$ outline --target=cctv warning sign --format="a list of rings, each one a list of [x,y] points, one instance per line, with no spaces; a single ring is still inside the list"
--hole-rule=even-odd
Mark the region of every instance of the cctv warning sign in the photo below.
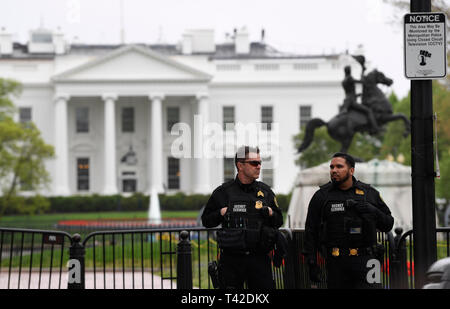
[[[447,72],[446,53],[447,49],[446,38],[446,17],[444,13],[413,13],[404,15],[404,34],[405,76],[409,79],[434,79],[446,77]]]

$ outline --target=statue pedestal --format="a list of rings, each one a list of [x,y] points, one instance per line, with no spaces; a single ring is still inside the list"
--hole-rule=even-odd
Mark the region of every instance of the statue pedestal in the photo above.
[[[411,167],[394,162],[374,159],[368,162],[356,163],[354,175],[356,179],[369,184],[375,188],[380,192],[382,198],[389,208],[394,218],[394,227],[402,227],[404,231],[412,229],[412,202],[411,179]],[[329,171],[329,161],[320,165],[300,171],[297,177],[294,189],[290,203],[286,220],[285,226],[292,228],[304,228],[310,199],[319,188],[319,186],[326,183],[330,180]]]

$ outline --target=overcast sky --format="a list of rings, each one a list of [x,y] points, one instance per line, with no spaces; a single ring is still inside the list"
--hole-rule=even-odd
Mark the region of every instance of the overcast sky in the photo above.
[[[355,51],[361,43],[364,47],[367,60],[371,62],[372,68],[376,67],[394,80],[394,85],[389,88],[382,88],[386,91],[392,89],[401,97],[407,94],[411,83],[404,77],[403,56],[403,31],[400,20],[395,26],[391,22],[394,15],[392,7],[387,5],[381,0],[210,0],[123,0],[123,20],[126,43],[178,43],[185,29],[215,29],[216,43],[224,42],[225,33],[232,33],[234,28],[248,27],[251,40],[256,41],[260,39],[261,29],[265,29],[267,43],[282,51],[309,54]],[[120,42],[121,17],[121,0],[2,0],[0,15],[0,26],[14,34],[14,41],[28,42],[29,30],[41,26],[54,30],[59,26],[71,43],[76,36],[81,43],[107,43],[115,44]]]

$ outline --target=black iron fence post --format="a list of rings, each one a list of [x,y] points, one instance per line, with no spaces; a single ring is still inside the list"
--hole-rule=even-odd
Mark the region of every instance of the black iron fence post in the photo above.
[[[406,258],[407,256],[406,243],[405,239],[402,239],[403,229],[401,228],[396,228],[394,232],[395,232],[396,236],[394,237],[395,249],[392,256],[391,261],[391,273],[393,277],[392,283],[392,287],[398,289],[407,289],[408,287],[407,259]]]
[[[192,289],[193,285],[192,274],[192,266],[191,245],[189,239],[189,232],[183,230],[180,234],[180,240],[177,246],[177,289]]]
[[[85,249],[81,242],[81,236],[78,234],[74,234],[72,238],[72,242],[69,251],[68,272],[68,289],[85,289]]]

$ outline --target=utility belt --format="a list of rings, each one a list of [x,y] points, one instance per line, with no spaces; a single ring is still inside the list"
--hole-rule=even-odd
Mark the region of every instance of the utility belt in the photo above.
[[[225,249],[221,249],[220,252],[220,256],[237,256],[241,257],[248,256],[252,256],[261,254],[262,253],[255,251],[257,250],[241,250]]]
[[[374,251],[371,247],[353,248],[347,248],[329,247],[328,249],[327,247],[327,252],[328,256],[335,257],[358,256],[370,256],[374,255]]]
[[[223,228],[217,232],[217,240],[220,248],[226,252],[237,253],[244,253],[249,252],[247,255],[253,252],[258,253],[266,253],[273,249],[276,241],[276,229],[263,225],[256,229]]]

